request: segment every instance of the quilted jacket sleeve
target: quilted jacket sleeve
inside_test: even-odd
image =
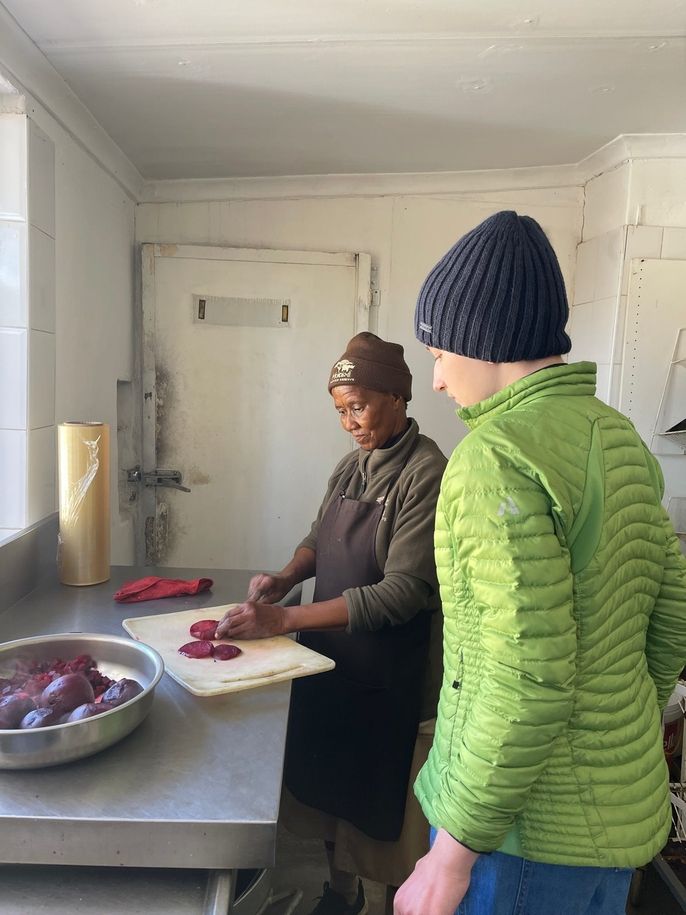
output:
[[[667,514],[663,510],[663,518],[667,547],[665,570],[659,593],[650,620],[646,637],[646,655],[649,673],[656,685],[659,706],[662,712],[666,706],[677,679],[686,662],[686,560],[681,552],[680,545]]]
[[[671,522],[665,510],[661,508],[662,523],[666,542],[666,554],[663,578],[647,630],[645,651],[649,672],[656,686],[659,707],[662,712],[666,706],[680,672],[686,664],[686,558],[682,555],[680,545]],[[657,500],[661,500],[664,493],[664,479],[658,462],[644,445],[644,455]]]
[[[573,588],[569,554],[555,532],[549,495],[535,478],[515,468],[504,453],[489,449],[463,449],[454,480],[444,488],[449,497],[441,500],[442,515],[437,524],[437,549],[444,543],[455,555],[454,587],[467,589],[462,599],[470,603],[479,645],[473,645],[475,657],[481,657],[481,669],[470,674],[465,666],[465,716],[461,740],[451,748],[449,770],[434,808],[443,827],[473,850],[486,851],[497,849],[525,804],[529,790],[547,763],[555,739],[563,730],[571,713],[576,649],[576,628],[573,612]],[[450,638],[450,620],[446,619],[446,639]]]

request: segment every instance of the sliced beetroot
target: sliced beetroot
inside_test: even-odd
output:
[[[194,639],[205,640],[210,640],[214,639],[217,627],[219,624],[219,620],[200,620],[191,625],[190,630],[190,634]]]
[[[232,659],[238,656],[242,653],[241,649],[232,644],[221,643],[214,646],[214,652],[213,657],[217,660],[223,661]]]
[[[178,653],[192,659],[208,658],[213,656],[214,647],[211,641],[207,640],[198,640],[187,643],[178,649]]]

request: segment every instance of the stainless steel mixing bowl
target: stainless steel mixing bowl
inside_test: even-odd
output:
[[[15,660],[49,661],[58,658],[69,660],[83,654],[91,655],[102,673],[115,680],[126,677],[136,680],[145,688],[140,694],[120,706],[96,716],[80,721],[27,730],[0,729],[0,769],[25,769],[52,766],[91,755],[115,743],[131,732],[147,715],[152,705],[155,688],[165,670],[162,658],[154,649],[140,642],[125,638],[101,634],[65,633],[16,640],[0,644],[0,677],[12,674]]]

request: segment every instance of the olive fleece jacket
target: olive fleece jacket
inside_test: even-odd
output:
[[[326,494],[309,534],[298,546],[316,551],[319,526],[326,510],[352,472],[352,478],[345,489],[346,497],[371,503],[383,498],[391,480],[408,461],[389,492],[384,513],[377,529],[375,544],[376,559],[384,577],[377,584],[347,589],[343,594],[349,613],[349,633],[377,630],[386,625],[398,625],[408,622],[419,611],[440,608],[433,544],[436,502],[447,460],[434,441],[420,434],[416,421],[410,418],[408,429],[396,444],[369,452],[359,449],[346,454],[336,467],[329,481]]]

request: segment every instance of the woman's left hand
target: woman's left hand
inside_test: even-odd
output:
[[[254,639],[265,638],[284,634],[284,612],[281,606],[248,601],[228,611],[221,620],[216,631],[216,638],[247,639]]]

